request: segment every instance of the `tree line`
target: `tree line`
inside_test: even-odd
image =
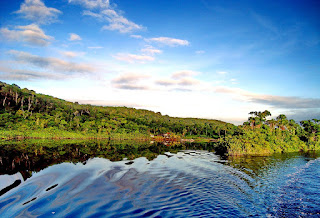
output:
[[[267,119],[272,116],[270,110],[249,112],[248,120],[241,125],[237,126],[222,121],[206,119],[188,118],[180,118],[164,116],[159,113],[146,110],[123,107],[108,107],[84,105],[67,101],[50,96],[37,93],[32,90],[22,89],[17,85],[0,82],[0,138],[9,138],[13,136],[39,137],[47,138],[54,134],[63,138],[93,137],[106,138],[116,134],[121,136],[126,135],[130,137],[139,135],[145,137],[164,134],[169,132],[185,138],[201,137],[219,139],[216,148],[231,154],[247,154],[268,153],[320,149],[320,119],[304,120],[298,123],[282,114],[273,119]]]
[[[78,132],[89,135],[94,135],[107,136],[113,133],[125,134],[132,133],[138,133],[146,135],[157,135],[169,132],[177,134],[186,137],[190,137],[199,136],[211,138],[219,138],[229,134],[233,134],[238,129],[232,124],[216,120],[189,118],[178,118],[166,116],[151,111],[124,107],[107,107],[86,105],[70,102],[47,95],[39,94],[32,90],[22,89],[17,85],[14,84],[10,85],[0,81],[0,129],[20,131],[25,131],[29,130],[38,131],[51,129],[60,132]]]
[[[228,135],[219,141],[216,148],[231,155],[254,154],[269,154],[277,152],[290,152],[297,151],[320,150],[320,119],[304,120],[299,123],[296,122],[292,119],[288,119],[286,115],[282,114],[278,115],[275,119],[266,119],[271,116],[271,112],[267,110],[263,111],[253,111],[249,113],[248,120],[238,127],[237,134]]]

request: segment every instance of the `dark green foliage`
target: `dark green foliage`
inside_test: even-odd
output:
[[[151,134],[157,135],[170,132],[187,137],[200,136],[210,138],[218,138],[228,134],[232,134],[237,130],[234,125],[220,121],[212,120],[189,118],[177,118],[166,116],[150,111],[124,107],[106,107],[87,105],[83,105],[66,101],[42,94],[38,94],[31,90],[25,89],[21,89],[16,85],[9,85],[0,81],[0,129],[2,137],[14,133],[14,136],[26,135],[23,133],[37,132],[40,137],[46,138],[48,135],[53,136],[49,132],[54,132],[54,137],[59,137],[59,131],[63,137],[81,137],[81,135],[67,134],[65,133],[81,133],[82,135],[96,137],[108,137],[113,134],[143,134],[147,136]]]
[[[293,120],[288,120],[284,114],[280,114],[275,120],[266,120],[265,115],[269,116],[272,114],[268,111],[263,112],[250,112],[251,117],[240,127],[239,125],[237,134],[227,136],[220,139],[216,146],[219,151],[233,155],[241,155],[245,154],[254,155],[262,155],[283,152],[303,151],[320,149],[320,122],[316,119],[301,122],[302,127]]]

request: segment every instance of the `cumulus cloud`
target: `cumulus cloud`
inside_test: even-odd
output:
[[[71,33],[69,34],[70,38],[69,36],[69,41],[79,41],[83,39],[78,35],[74,33]]]
[[[161,79],[156,81],[155,83],[162,86],[178,86],[178,88],[173,89],[176,90],[190,90],[188,89],[187,89],[179,87],[180,86],[184,87],[187,86],[194,86],[199,84],[202,82],[192,77],[199,74],[198,72],[186,70],[184,70],[182,71],[174,72],[169,79]]]
[[[154,42],[156,43],[165,45],[173,47],[176,46],[188,46],[190,44],[189,41],[180,39],[165,37],[160,37],[156,38],[152,38],[144,39],[148,42]]]
[[[150,62],[148,61],[153,61],[156,59],[153,56],[145,55],[130,54],[122,53],[118,53],[118,54],[113,56],[114,58],[118,60],[127,62],[132,63],[137,63],[135,62],[141,63]]]
[[[45,34],[43,30],[37,25],[35,24],[30,24],[32,25],[20,26],[16,26],[14,30],[11,30],[7,28],[1,28],[0,31],[0,35],[5,39],[9,41],[24,42],[31,45],[38,46],[45,46],[49,45],[54,38]]]
[[[90,16],[103,22],[107,22],[108,24],[103,26],[102,29],[103,30],[119,31],[121,33],[130,33],[134,31],[141,30],[144,28],[142,25],[139,25],[129,20],[122,15],[110,6],[109,1],[95,0],[89,1],[91,0],[69,0],[69,3],[74,3],[82,5],[85,8],[90,10],[87,10],[83,11],[83,15],[88,16]]]
[[[62,12],[57,9],[53,8],[46,7],[44,3],[40,0],[26,0],[21,4],[20,8],[21,9],[15,12],[15,13],[19,14],[25,18],[39,24],[46,24],[56,22],[57,20],[58,15],[62,13]]]
[[[25,52],[13,50],[12,50],[8,52],[16,61],[33,66],[41,68],[48,70],[51,70],[59,72],[80,73],[88,73],[96,71],[93,67],[87,64],[76,63],[72,62],[68,62],[57,58],[49,57],[42,57],[38,56]]]
[[[127,73],[125,74],[118,76],[120,77],[115,78],[111,81],[113,85],[115,88],[131,90],[147,90],[151,89],[146,85],[144,85],[138,84],[143,80],[147,79],[150,77],[147,75],[131,73]]]

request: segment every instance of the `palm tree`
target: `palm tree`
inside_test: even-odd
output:
[[[269,126],[272,130],[274,129],[277,123],[277,121],[273,119],[269,120],[267,122]]]
[[[279,126],[281,130],[285,130],[286,126],[288,123],[287,117],[283,114],[280,114],[276,119],[278,123],[278,127]]]

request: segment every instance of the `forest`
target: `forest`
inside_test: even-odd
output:
[[[25,138],[66,139],[137,139],[150,140],[150,136],[159,136],[168,133],[172,136],[182,138],[194,138],[213,139],[217,142],[215,146],[217,151],[231,155],[253,154],[269,154],[279,152],[318,150],[320,146],[320,119],[305,120],[297,123],[293,120],[287,119],[286,115],[281,114],[274,119],[266,119],[272,115],[269,111],[253,111],[249,113],[248,121],[239,126],[217,120],[190,118],[181,118],[164,116],[159,112],[123,107],[111,107],[87,105],[70,102],[20,87],[15,84],[10,85],[0,81],[0,139],[21,139]]]
[[[191,118],[178,118],[166,116],[162,116],[160,112],[156,113],[151,111],[124,107],[107,107],[87,105],[83,105],[66,101],[47,95],[39,94],[32,90],[22,89],[15,84],[9,85],[0,81],[0,137],[5,138],[23,137],[38,138],[106,138],[119,136],[120,137],[150,137],[150,135],[159,135],[167,133],[175,134],[185,138],[197,136],[216,139],[227,134],[233,134],[238,129],[232,124],[216,120],[211,120]]]

